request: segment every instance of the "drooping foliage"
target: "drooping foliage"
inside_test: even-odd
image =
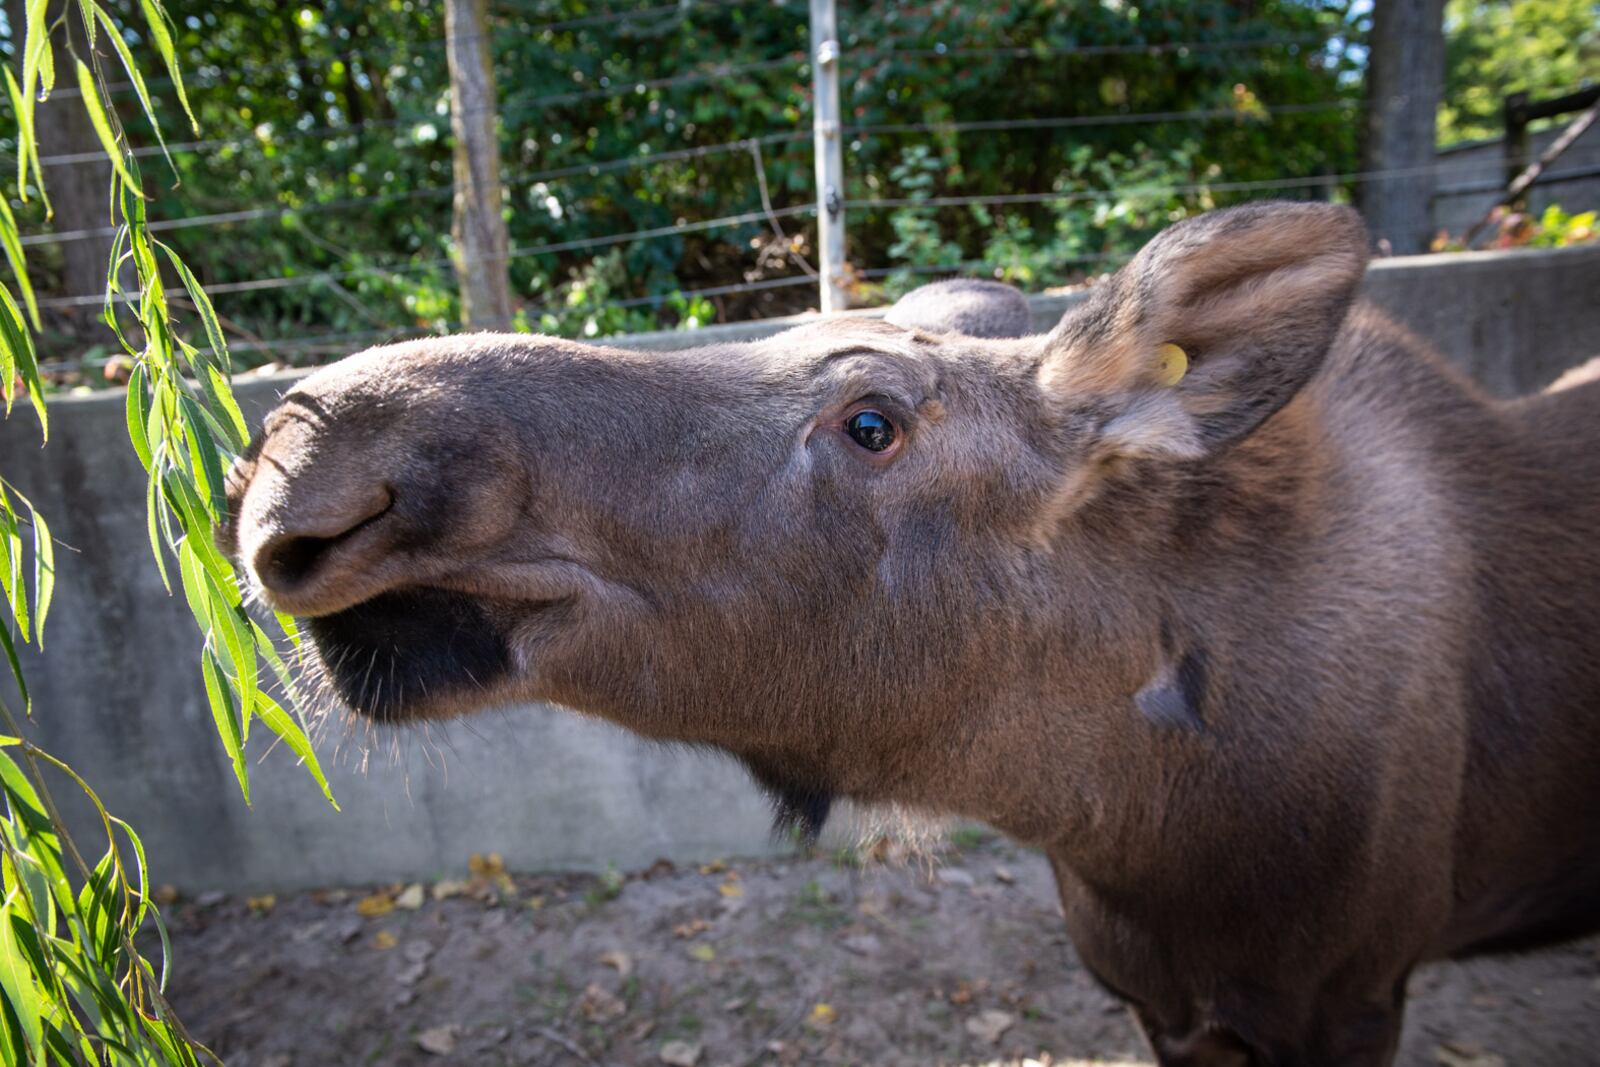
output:
[[[44,201],[50,184],[38,145],[40,102],[69,85],[113,173],[108,215],[113,233],[102,315],[132,367],[126,405],[129,439],[148,476],[147,530],[155,562],[170,588],[180,588],[203,635],[199,647],[208,702],[247,801],[250,782],[244,752],[253,722],[286,743],[333,800],[295,707],[294,688],[274,640],[245,609],[234,571],[215,547],[212,530],[224,513],[223,469],[244,444],[245,424],[231,394],[229,349],[218,316],[183,255],[154,235],[150,222],[146,180],[123,132],[122,118],[138,111],[159,131],[146,69],[163,69],[174,100],[184,101],[171,21],[159,0],[142,0],[137,31],[94,0],[27,0],[13,65],[6,67],[7,116],[16,130],[14,188],[24,209]],[[212,1056],[191,1040],[163,997],[168,951],[143,847],[135,830],[108,812],[88,782],[29,738],[37,708],[26,679],[28,646],[43,643],[59,559],[48,521],[0,472],[0,637],[11,681],[0,696],[0,1065],[195,1065]],[[49,412],[39,374],[40,301],[13,213],[0,210],[0,241],[11,272],[0,280],[0,389],[6,415],[29,406],[46,442]],[[82,791],[99,822],[69,827],[52,794],[62,786]],[[127,78],[133,97],[107,106],[112,77]],[[128,42],[135,34],[150,46],[152,58],[141,66]],[[280,618],[289,640],[293,623]]]

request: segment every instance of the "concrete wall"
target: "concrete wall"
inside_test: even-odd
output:
[[[462,871],[472,851],[500,851],[515,869],[642,866],[663,855],[682,860],[768,851],[766,806],[736,766],[716,756],[649,745],[604,724],[547,708],[517,708],[422,732],[351,738],[332,727],[320,744],[343,813],[334,813],[281,745],[253,767],[253,811],[245,806],[217,742],[196,669],[198,637],[181,599],[167,596],[150,558],[145,532],[144,478],[126,441],[121,394],[62,399],[52,405],[51,444],[41,451],[33,418],[25,411],[0,426],[0,468],[48,514],[58,538],[76,551],[58,551],[59,580],[44,652],[27,654],[41,743],[73,764],[144,837],[157,880],[192,888],[257,889],[437,876]],[[1427,336],[1501,395],[1534,389],[1600,348],[1600,252],[1597,248],[1392,260],[1374,266],[1366,294]],[[770,333],[777,323],[631,338],[633,345],[660,347]],[[260,413],[291,378],[241,380],[238,392],[248,408]],[[1036,323],[1043,330],[1080,296],[1035,297]],[[258,758],[268,747],[262,736],[249,745]]]

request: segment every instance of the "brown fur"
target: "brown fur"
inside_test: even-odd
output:
[[[1032,313],[1025,296],[1013,286],[981,279],[953,278],[924,285],[903,296],[885,315],[885,322],[932,333],[952,333],[981,338],[1016,338],[1031,333]]]
[[[492,703],[551,699],[657,737],[722,748],[743,759],[795,820],[814,828],[834,795],[982,818],[1052,857],[1072,938],[1091,970],[1132,1004],[1162,1064],[1385,1064],[1393,1057],[1407,972],[1427,958],[1529,946],[1600,924],[1600,382],[1504,404],[1489,401],[1420,343],[1366,307],[1347,312],[1365,261],[1366,236],[1352,212],[1321,205],[1253,205],[1173,226],[1046,337],[985,341],[858,320],[821,322],[752,344],[657,355],[591,347],[547,338],[481,335],[374,349],[312,376],[291,392],[233,478],[226,542],[274,607],[302,614],[346,699],[389,722],[458,714]],[[899,424],[899,446],[877,455],[854,444],[843,427],[866,404]],[[1154,380],[1152,351],[1165,341],[1185,347],[1193,369],[1171,388]]]

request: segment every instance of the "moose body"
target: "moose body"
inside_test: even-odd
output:
[[[1285,203],[1214,213],[1171,227],[1046,336],[982,339],[863,320],[824,320],[753,344],[650,355],[540,338],[478,335],[375,349],[311,376],[289,393],[232,475],[226,543],[272,606],[305,616],[333,690],[359,714],[395,724],[526,698],[559,702],[654,737],[722,748],[745,762],[788,820],[814,832],[836,796],[980,818],[1050,855],[1070,932],[1087,967],[1132,1006],[1162,1064],[1386,1064],[1394,1057],[1408,972],[1426,959],[1529,947],[1600,927],[1600,386],[1583,373],[1548,393],[1504,404],[1487,399],[1416,340],[1352,298],[1366,261],[1366,232],[1347,209]],[[1192,362],[1179,381],[1152,361],[1174,343]]]

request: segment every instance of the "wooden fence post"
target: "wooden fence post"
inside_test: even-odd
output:
[[[845,285],[845,239],[843,153],[838,74],[839,48],[834,0],[810,0],[810,38],[814,87],[814,148],[818,209],[820,308],[823,313],[845,310],[848,300]]]
[[[461,293],[462,316],[469,329],[507,330],[511,325],[512,312],[507,269],[508,241],[502,210],[502,195],[496,126],[496,95],[486,14],[486,0],[445,0],[447,52],[451,91],[454,175],[453,258]]]
[[[1362,171],[1377,172],[1360,189],[1362,211],[1375,239],[1386,243],[1394,254],[1412,254],[1427,250],[1431,236],[1431,203],[1435,185],[1433,168],[1436,160],[1436,113],[1442,87],[1444,62],[1443,23],[1444,0],[1375,0],[1367,77],[1367,108]]]

